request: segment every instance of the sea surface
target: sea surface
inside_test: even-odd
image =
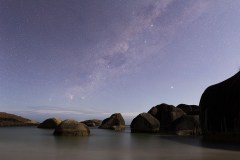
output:
[[[95,128],[91,128],[91,136],[87,137],[56,137],[52,135],[53,130],[46,130],[33,127],[7,127],[5,128],[0,128],[0,159],[3,160],[76,160],[240,160],[240,149],[239,145],[217,144],[203,143],[200,137],[181,137],[172,135],[141,134],[131,134],[129,127],[123,132],[117,132]]]

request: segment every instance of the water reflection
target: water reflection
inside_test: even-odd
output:
[[[144,160],[148,159],[153,160],[165,159],[164,160],[172,159],[170,160],[204,160],[239,159],[240,155],[239,148],[236,149],[236,146],[228,145],[223,145],[208,143],[203,141],[198,137],[183,137],[166,135],[150,134],[131,134],[128,127],[124,132],[118,132],[94,128],[91,128],[91,136],[87,137],[57,137],[53,136],[53,130],[45,130],[34,128],[0,128],[0,149],[1,159],[6,159],[43,160],[67,160],[65,159],[75,160],[84,159],[91,160],[95,159],[100,160]]]
[[[179,143],[186,144],[190,145],[203,147],[205,148],[220,149],[225,150],[240,151],[240,144],[225,143],[208,141],[203,139],[204,138],[197,136],[199,137],[189,136],[159,136],[160,139],[163,139],[173,141]]]

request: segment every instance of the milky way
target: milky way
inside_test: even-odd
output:
[[[198,104],[201,94],[207,86],[221,81],[237,72],[240,64],[240,23],[238,22],[240,2],[235,0],[223,1],[193,0],[138,0],[134,1],[124,0],[113,1],[109,0],[93,0],[89,1],[79,0],[0,0],[0,108],[5,111],[20,112],[25,115],[30,115],[34,116],[50,114],[74,116],[74,114],[81,118],[92,117],[103,117],[113,112],[122,112],[126,116],[132,116],[147,110],[152,106],[161,103],[167,103],[176,105],[180,103]]]

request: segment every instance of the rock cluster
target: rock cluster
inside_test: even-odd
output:
[[[177,119],[181,117],[185,114],[180,108],[176,108],[175,106],[166,104],[162,103],[164,104],[161,104],[151,108],[148,112],[149,113],[153,116],[158,119],[161,124],[160,127],[161,130],[171,130],[171,126],[173,122]]]
[[[177,107],[163,103],[163,104],[158,105],[153,107],[146,113],[139,114],[136,118],[134,118],[131,124],[131,132],[144,132],[157,133],[155,132],[173,133],[179,135],[200,135],[201,133],[200,125],[199,120],[199,115],[196,114],[198,112],[194,112],[195,114],[188,114],[199,107],[191,105],[179,105],[179,107]],[[189,110],[184,110],[186,107]],[[184,106],[183,109],[180,108]]]

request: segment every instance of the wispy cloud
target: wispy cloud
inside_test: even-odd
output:
[[[78,119],[87,118],[99,118],[104,119],[108,117],[113,114],[112,112],[108,112],[100,110],[98,110],[94,108],[85,108],[79,109],[66,107],[62,107],[44,106],[39,106],[35,107],[25,107],[25,108],[20,110],[16,109],[3,109],[2,111],[13,113],[19,115],[27,116],[28,117],[32,115],[39,115],[34,117],[38,117],[39,116],[43,118],[56,117],[63,117],[74,118],[78,117]],[[132,119],[133,118],[139,114],[138,112],[121,112],[124,118],[128,119]]]
[[[103,112],[101,111],[100,111],[94,108],[83,108],[85,109],[81,108],[81,109],[79,108],[77,109],[69,107],[60,107],[44,106],[40,106],[36,107],[28,107],[24,110],[27,112],[33,112],[39,114],[49,114],[47,115],[55,114],[59,114],[64,115],[68,114],[77,115],[95,115],[100,114]]]

